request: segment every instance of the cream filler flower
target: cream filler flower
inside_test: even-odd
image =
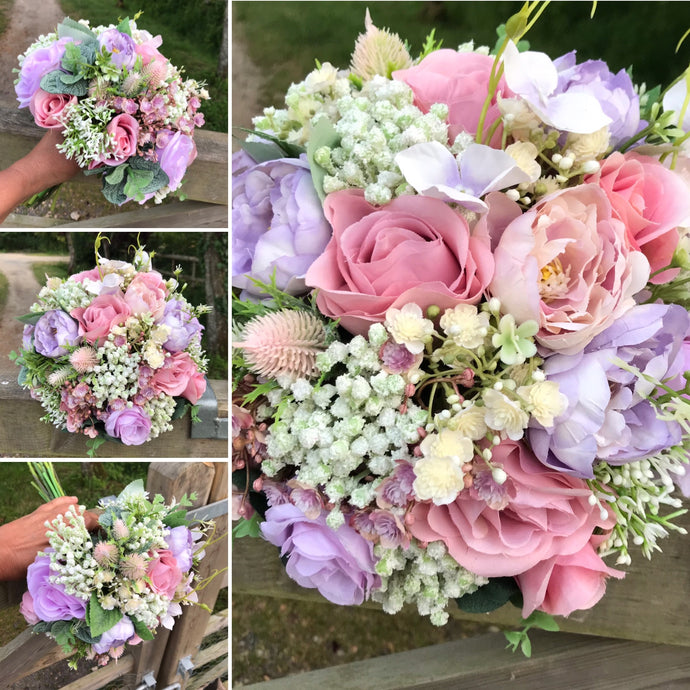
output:
[[[464,486],[464,475],[472,468],[469,464],[473,457],[474,450],[472,441],[458,432],[450,429],[444,429],[437,433],[430,434],[424,438],[420,445],[423,457],[414,464],[415,479],[413,483],[413,490],[419,500],[430,500],[437,505],[452,503]]]
[[[544,427],[552,427],[554,423],[554,418],[559,416],[565,412],[568,406],[568,398],[560,392],[558,383],[554,381],[543,381],[527,386],[518,387],[517,393],[526,404],[527,408],[533,417]]]
[[[386,311],[385,325],[395,342],[403,345],[413,354],[420,354],[424,349],[424,345],[431,340],[434,328],[431,320],[424,318],[421,308],[416,303],[408,303],[400,309],[391,308]]]
[[[450,418],[447,423],[448,428],[452,429],[466,437],[474,441],[483,439],[488,430],[485,420],[485,408],[472,403]]]
[[[441,318],[439,323],[441,327],[456,345],[470,349],[476,348],[483,344],[489,329],[489,315],[485,312],[479,313],[475,305],[460,304],[451,309],[447,309]]]
[[[513,401],[504,394],[494,389],[488,389],[483,392],[482,397],[485,407],[485,422],[489,428],[499,431],[504,431],[511,440],[516,441],[521,439],[529,422],[529,416],[517,402]]]

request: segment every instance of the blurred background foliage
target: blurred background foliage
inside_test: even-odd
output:
[[[185,68],[186,77],[207,82],[211,100],[204,102],[201,109],[206,119],[208,129],[226,132],[228,127],[228,103],[227,50],[223,62],[221,46],[228,41],[224,28],[228,0],[59,0],[64,14],[75,19],[88,19],[92,25],[107,25],[117,22],[118,17],[133,17],[139,11],[144,12],[137,21],[137,26],[163,38],[163,43],[159,50],[177,67]]]
[[[443,39],[443,47],[454,48],[469,40],[493,48],[496,42],[496,28],[521,8],[521,2],[352,2],[289,2],[233,1],[233,35],[246,39],[250,56],[266,77],[262,94],[265,105],[281,106],[284,93],[291,82],[299,82],[315,67],[315,57],[322,63],[328,61],[338,68],[347,68],[357,35],[363,32],[365,12],[368,6],[374,24],[380,28],[388,28],[408,41],[413,56],[418,55],[425,38],[434,27],[436,39]],[[532,50],[546,52],[552,59],[576,49],[579,62],[588,59],[603,59],[613,72],[633,66],[634,83],[645,82],[650,89],[659,84],[666,86],[687,67],[690,56],[690,41],[685,42],[676,55],[676,45],[690,25],[690,2],[620,2],[597,2],[594,18],[590,18],[593,2],[552,2],[526,36]]]
[[[200,318],[205,328],[202,343],[209,359],[209,378],[228,379],[228,297],[227,293],[228,237],[227,232],[150,232],[114,231],[100,234],[105,238],[99,249],[100,255],[117,260],[132,260],[134,248],[141,245],[158,255],[153,257],[153,268],[169,278],[177,265],[182,267],[181,284],[187,283],[183,293],[192,304],[209,304],[214,310]],[[0,236],[0,252],[31,252],[69,256],[69,263],[37,264],[35,271],[39,284],[45,284],[45,274],[66,278],[73,273],[93,268],[95,264],[94,244],[97,234],[93,232],[2,232]],[[169,259],[162,255],[175,255]]]

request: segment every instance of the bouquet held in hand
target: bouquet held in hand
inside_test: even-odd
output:
[[[163,39],[137,27],[136,20],[124,19],[117,25],[90,27],[87,20],[75,21],[67,17],[58,26],[56,32],[41,36],[20,57],[15,89],[20,108],[29,107],[38,127],[59,129],[65,138],[58,148],[67,158],[76,160],[85,173],[102,175],[102,193],[112,203],[120,205],[130,200],[142,202],[152,198],[158,203],[169,194],[179,189],[187,168],[197,156],[193,136],[194,128],[204,125],[204,117],[199,110],[202,100],[210,98],[202,83],[187,78],[158,50]]]
[[[647,89],[598,60],[578,61],[575,51],[553,59],[520,40],[545,6],[528,3],[503,26],[494,50],[469,44],[443,49],[431,35],[417,57],[398,36],[376,27],[369,16],[346,70],[324,62],[286,92],[285,109],[266,108],[233,160],[233,261],[234,309],[233,480],[238,534],[259,534],[279,548],[290,577],[336,603],[354,605],[372,598],[391,614],[412,603],[435,624],[446,623],[449,600],[478,613],[513,601],[530,625],[554,626],[549,617],[593,607],[638,551],[649,559],[684,511],[679,493],[690,496],[689,448],[690,282],[690,161],[686,141],[690,126],[687,72],[667,89]],[[525,642],[520,633],[511,633],[514,646]]]

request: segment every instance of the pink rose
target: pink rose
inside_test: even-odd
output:
[[[205,376],[198,371],[192,375],[185,389],[182,393],[182,397],[186,399],[192,404],[196,404],[201,396],[204,394],[207,384]]]
[[[550,558],[578,553],[589,541],[595,528],[603,525],[610,528],[608,521],[602,521],[598,507],[589,504],[590,490],[584,480],[545,468],[526,445],[512,441],[504,441],[492,449],[492,461],[507,473],[505,485],[487,489],[489,471],[480,472],[471,488],[460,493],[453,503],[437,506],[430,502],[418,503],[411,512],[414,520],[409,529],[412,535],[423,542],[443,541],[452,557],[462,566],[474,573],[487,577],[512,576],[523,572]],[[491,507],[505,504],[504,508]]]
[[[614,151],[602,164],[600,172],[586,177],[585,182],[598,184],[605,192],[611,204],[615,216],[625,224],[628,241],[632,249],[640,251],[647,257],[652,273],[669,265],[679,240],[678,226],[684,224],[690,214],[690,195],[687,187],[680,176],[653,158],[632,152],[624,154]],[[655,276],[651,282],[656,283],[668,282],[678,274],[678,268]]]
[[[443,103],[449,106],[448,122],[449,126],[449,138],[451,143],[459,133],[463,131],[476,135],[480,115],[488,92],[489,80],[494,58],[470,52],[459,52],[449,49],[443,49],[432,52],[417,65],[408,69],[398,70],[392,73],[393,78],[404,82],[410,86],[414,94],[414,104],[426,114],[434,103]],[[500,115],[494,95],[484,121],[484,133]],[[504,97],[509,97],[514,94],[508,89],[505,80],[501,77],[497,91]],[[499,147],[503,128],[499,127],[491,140],[492,145]]]
[[[156,321],[162,316],[165,309],[165,301],[168,291],[162,276],[156,270],[144,273],[137,273],[127,288],[124,297],[125,302],[129,305],[132,314],[137,315],[145,313],[151,313]]]
[[[44,128],[59,129],[63,129],[64,127],[61,116],[66,109],[77,102],[76,96],[71,96],[67,94],[57,94],[49,93],[39,88],[32,96],[29,106],[32,114],[37,125]]]
[[[145,41],[136,45],[134,49],[135,54],[141,56],[143,66],[145,66],[154,60],[162,56],[158,49],[162,44],[163,40],[160,34],[156,36],[152,37]]]
[[[132,313],[130,308],[120,293],[100,295],[86,308],[79,307],[72,310],[71,316],[79,322],[79,335],[91,344],[95,344],[99,339],[103,343],[114,326],[123,324]]]
[[[113,139],[109,154],[101,159],[106,165],[117,166],[126,161],[136,154],[139,129],[139,124],[132,116],[126,113],[121,113],[113,118],[108,124],[106,129]]]
[[[501,236],[494,253],[496,268],[489,292],[500,300],[503,313],[512,313],[518,323],[534,319],[540,326],[536,339],[545,348],[565,354],[574,354],[580,351],[597,335],[634,304],[634,296],[646,285],[649,275],[649,265],[643,253],[630,249],[624,224],[613,215],[611,204],[601,188],[593,184],[585,184],[548,195],[529,210],[508,224]]]
[[[186,396],[185,392],[193,396],[194,385],[192,381],[193,377],[199,374],[197,366],[187,352],[177,352],[166,356],[163,364],[154,374],[150,380],[150,384],[156,393],[163,392],[171,396]]]
[[[70,276],[70,279],[77,282],[82,283],[87,279],[94,281],[98,281],[101,280],[101,275],[99,274],[99,270],[97,267],[95,268],[77,273]]]
[[[29,625],[34,625],[38,623],[40,619],[34,610],[33,603],[33,598],[30,592],[26,591],[23,595],[20,605],[19,610]]]
[[[611,576],[621,579],[625,572],[608,567],[597,553],[592,542],[588,542],[580,551],[574,554],[555,556],[540,563],[515,577],[523,596],[522,617],[526,618],[537,608],[552,615],[567,616],[575,610],[584,610],[593,607],[604,595],[606,587],[606,579]]]
[[[165,549],[157,552],[156,557],[151,560],[148,565],[147,574],[150,580],[150,584],[151,588],[155,593],[160,594],[170,599],[174,598],[176,590],[182,579],[183,575],[174,556],[170,550]]]
[[[436,304],[442,309],[450,308],[460,303],[477,303],[492,277],[494,262],[487,242],[471,236],[466,220],[441,200],[419,196],[401,196],[380,209],[366,202],[362,190],[345,190],[328,195],[324,203],[324,213],[333,228],[333,236],[323,253],[312,264],[305,276],[306,284],[319,289],[315,300],[322,313],[340,320],[342,326],[354,334],[366,333],[372,323],[383,321],[389,307],[399,308],[412,301],[423,309]]]

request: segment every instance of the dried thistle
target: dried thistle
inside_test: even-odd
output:
[[[260,375],[272,378],[280,376],[289,376],[294,379],[311,377],[317,373],[315,363],[316,355],[325,348],[326,335],[323,323],[315,316],[307,312],[292,310],[283,310],[254,318],[246,324],[243,334],[243,340],[233,343],[233,347],[241,348],[244,352],[245,360],[249,369]]]

